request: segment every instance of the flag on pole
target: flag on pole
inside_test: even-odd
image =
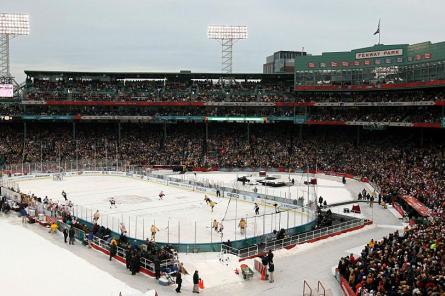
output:
[[[373,35],[379,34],[380,32],[380,20],[379,18],[378,27],[374,34]]]

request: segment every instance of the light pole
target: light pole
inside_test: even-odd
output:
[[[29,35],[29,15],[24,14],[6,13],[0,13],[0,97],[13,97],[14,83],[17,87],[18,85],[13,78],[10,71],[10,57],[9,53],[10,47],[10,40],[21,35]]]
[[[208,28],[208,38],[219,41],[222,47],[222,54],[221,73],[232,73],[232,68],[233,54],[232,56],[233,48],[233,44],[237,41],[243,39],[247,39],[248,33],[247,26],[238,26],[216,25],[209,25]]]

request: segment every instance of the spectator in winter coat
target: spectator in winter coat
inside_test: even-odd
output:
[[[269,263],[273,263],[273,259],[274,255],[272,252],[272,250],[269,250],[267,255],[267,259]]]
[[[69,230],[69,243],[70,245],[74,245],[75,235],[75,231],[73,226],[71,226],[71,228]]]
[[[140,256],[138,252],[134,252],[132,256],[131,265],[131,269],[132,275],[135,275],[138,271],[139,273],[140,260]]]
[[[88,247],[90,248],[92,247],[91,243],[92,244],[94,237],[94,235],[92,231],[91,230],[88,234]]]
[[[67,228],[64,228],[63,232],[64,238],[64,242],[67,243],[68,233],[68,232]]]
[[[109,260],[111,261],[113,256],[114,257],[117,253],[117,244],[116,240],[113,239],[111,242],[110,247],[109,256]]]
[[[177,293],[178,293],[182,292],[179,290],[181,290],[182,282],[182,276],[180,271],[178,271],[176,275],[176,284],[178,285],[176,289],[175,289]]]
[[[160,278],[161,272],[160,262],[159,258],[156,258],[154,261],[155,272],[155,276],[157,280]]]
[[[271,263],[270,261],[268,270],[269,272],[269,282],[272,283],[274,282],[274,265],[272,261]]]
[[[125,260],[126,258],[126,268],[129,269],[130,269],[131,265],[132,257],[132,251],[130,246],[128,246],[126,250],[126,254],[124,255],[126,255]]]
[[[193,293],[199,293],[199,282],[200,278],[197,270],[196,269],[193,275]]]
[[[22,218],[22,223],[26,223],[26,219],[28,215],[26,207],[21,206],[20,209],[20,215]]]
[[[55,234],[58,228],[57,224],[54,222],[53,222],[50,227],[50,233]]]

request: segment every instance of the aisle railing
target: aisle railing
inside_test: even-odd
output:
[[[235,255],[241,258],[246,258],[258,255],[267,251],[272,250],[272,251],[283,248],[300,244],[314,240],[332,234],[355,228],[366,224],[366,220],[362,219],[353,218],[351,221],[347,221],[333,226],[325,227],[299,234],[287,237],[283,239],[278,239],[267,241],[263,244],[259,244],[244,248],[239,249],[231,247],[226,244],[221,244],[221,252]]]

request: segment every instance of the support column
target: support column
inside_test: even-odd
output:
[[[203,150],[204,154],[206,154],[208,149],[208,145],[207,147],[208,141],[208,122],[205,122],[205,132],[204,145]]]
[[[117,125],[117,129],[118,137],[116,147],[116,170],[118,171],[120,166],[119,165],[119,156],[121,141],[121,122],[119,121]]]
[[[164,122],[163,125],[162,136],[160,146],[161,149],[163,150],[165,146],[167,137],[167,129],[166,122]]]
[[[303,139],[302,132],[303,128],[303,124],[300,124],[299,127],[299,141],[302,141]]]
[[[420,130],[420,146],[423,147],[424,143],[424,130],[422,127]]]
[[[247,123],[247,143],[250,143],[250,123]]]
[[[25,120],[23,123],[23,141],[22,158],[22,173],[23,171],[23,163],[26,151],[26,146],[27,130],[27,123]]]
[[[118,146],[120,146],[121,140],[121,122],[118,122],[117,128],[118,138]]]
[[[74,142],[76,139],[76,123],[74,120],[72,123],[72,135]]]
[[[357,126],[357,136],[356,141],[357,139],[357,145],[356,143],[357,147],[360,143],[360,126]]]

